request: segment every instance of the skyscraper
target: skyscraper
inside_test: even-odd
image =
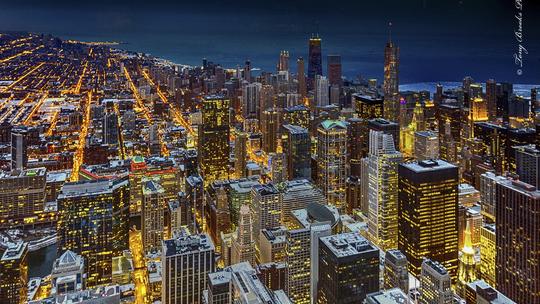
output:
[[[21,170],[26,168],[28,160],[28,154],[27,150],[28,142],[28,131],[23,128],[19,128],[15,129],[12,129],[11,134],[11,169],[14,170],[16,169]]]
[[[458,167],[441,160],[427,160],[414,163],[400,164],[398,171],[399,177],[398,231],[398,248],[407,256],[409,271],[418,278],[422,265],[422,259],[428,258],[445,266],[453,280],[455,281],[458,261]]]
[[[375,292],[379,290],[379,250],[357,233],[344,233],[320,238],[319,278],[318,285],[318,303],[361,303],[366,298],[367,294]]]
[[[396,150],[392,135],[386,134],[381,131],[376,131],[370,130],[368,165],[368,180],[363,182],[368,182],[368,235],[371,241],[384,251],[397,248],[398,238],[398,165],[402,160],[402,156],[400,152]]]
[[[361,171],[360,173],[361,159],[367,156],[367,153],[369,149],[369,133],[367,125],[368,123],[366,120],[358,118],[352,118],[347,119],[347,153],[348,175],[351,176],[360,177]]]
[[[516,152],[516,172],[520,180],[531,185],[537,187],[535,188],[540,189],[540,150],[534,145],[528,145],[524,146],[517,146],[513,147]]]
[[[91,287],[111,282],[112,268],[112,258],[119,255],[128,248],[129,190],[127,179],[118,179],[116,180],[102,180],[84,181],[64,184],[62,191],[58,197],[58,220],[57,225],[58,247],[58,255],[68,250],[72,251],[83,256],[86,262],[87,286]]]
[[[331,235],[333,227],[334,229],[339,221],[339,214],[334,206],[324,205],[317,203],[309,203],[304,209],[294,210],[292,213],[292,222],[289,229],[286,234],[287,241],[286,248],[286,262],[288,266],[286,278],[286,291],[288,295],[294,303],[304,304],[311,303],[311,300],[317,298],[319,273],[319,244],[320,246],[319,237]]]
[[[216,180],[224,179],[228,179],[230,146],[229,141],[229,136],[230,130],[229,123],[230,119],[229,104],[229,99],[217,95],[206,96],[202,105],[202,123],[199,127],[198,142],[198,153],[201,172],[205,185],[209,184]]]
[[[388,250],[385,255],[384,264],[384,289],[398,288],[402,290],[404,293],[408,293],[409,289],[409,282],[407,264],[407,260],[405,256],[401,251],[395,249],[393,250]]]
[[[384,90],[384,118],[391,121],[400,122],[399,111],[399,82],[398,78],[399,64],[399,48],[391,40],[391,36],[385,47],[384,78],[384,82],[383,86]]]
[[[280,226],[282,219],[282,203],[279,192],[273,184],[271,183],[264,185],[256,185],[251,188],[251,206],[254,217],[253,221],[254,223],[253,228],[253,232],[256,238],[257,257],[259,255],[258,250],[259,246],[258,237],[261,229],[266,229]]]
[[[305,68],[304,59],[300,56],[297,60],[297,70],[298,90],[298,94],[300,94],[304,98],[307,94],[306,79],[305,72]]]
[[[289,180],[300,179],[311,179],[311,139],[308,130],[299,126],[287,124],[283,126],[282,142],[283,152],[286,156],[287,160],[286,162],[287,166],[287,175]]]
[[[465,233],[464,241],[464,245],[460,252],[458,268],[458,279],[457,290],[459,294],[464,298],[465,294],[467,284],[473,282],[477,280],[477,273],[475,255],[475,251],[472,245],[470,225],[467,222]]]
[[[28,249],[27,243],[20,242],[18,243],[9,245],[3,253],[0,259],[0,303],[11,304],[18,304],[27,303],[27,295],[28,291],[27,287],[28,281],[28,263],[27,259]]]
[[[327,198],[328,202],[339,207],[345,207],[346,160],[347,154],[347,126],[345,122],[333,120],[326,120],[321,123],[317,130],[317,136],[318,140],[317,147],[317,183]]]
[[[102,132],[102,137],[103,143],[108,144],[117,144],[118,142],[118,116],[114,113],[108,113],[103,116],[102,123],[102,128],[103,128]]]
[[[232,263],[234,264],[242,262],[246,262],[250,263],[253,267],[256,265],[255,260],[255,239],[254,237],[252,212],[247,204],[240,207],[239,220],[236,235],[232,245]]]
[[[496,249],[497,251],[496,243],[495,224],[486,224],[481,228],[480,247],[481,258],[480,265],[480,278],[487,282],[490,286],[496,287]]]
[[[342,84],[342,78],[341,80],[342,73],[341,56],[339,55],[328,55],[327,60],[327,67],[329,83],[331,86],[334,85],[341,86]]]
[[[281,71],[289,71],[289,52],[284,50],[283,49],[280,53],[279,61],[278,66],[278,72]]]
[[[437,134],[431,131],[418,131],[413,135],[415,135],[414,142],[414,157],[419,161],[431,159],[439,159],[439,140]]]
[[[261,113],[261,121],[262,143],[262,150],[268,153],[275,152],[278,145],[278,141],[279,135],[281,131],[282,109],[278,108],[268,108]]]
[[[207,286],[208,278],[208,274],[215,271],[215,248],[209,236],[205,234],[191,235],[181,234],[163,242],[161,261],[162,265],[162,285],[161,289],[162,293],[161,300],[163,304],[197,304],[201,302],[203,291]]]
[[[491,79],[490,79],[486,81],[486,97],[487,101],[488,117],[490,121],[496,120],[497,116],[497,84],[495,80]]]
[[[260,107],[261,103],[261,96],[262,84],[257,82],[253,82],[244,86],[242,91],[243,105],[243,118],[259,118]]]
[[[315,77],[315,102],[316,106],[320,107],[329,105],[329,83],[327,78],[323,76],[317,75]]]
[[[149,179],[143,179],[142,184],[143,200],[143,204],[141,220],[143,248],[144,252],[148,252],[152,250],[159,250],[159,249],[164,238],[164,221],[165,191],[156,181]]]
[[[0,173],[0,227],[4,228],[8,228],[16,226],[23,225],[26,220],[34,220],[44,213],[47,185],[46,180],[48,171],[44,168],[34,168],[21,171],[17,170],[9,172]]]
[[[246,173],[247,157],[247,152],[248,134],[244,132],[240,132],[236,136],[234,151],[235,159],[235,174],[237,178],[241,178],[245,177]]]
[[[398,123],[381,118],[376,118],[368,121],[368,130],[381,131],[387,134],[392,135],[394,142],[394,147],[398,148],[400,144],[400,127]]]
[[[435,261],[425,258],[421,264],[420,287],[420,303],[425,304],[431,304],[435,303],[440,304],[453,304],[453,292],[451,288],[451,276],[445,267],[441,264]]]
[[[540,204],[540,191],[533,186],[519,181],[507,179],[496,183],[496,244],[497,248],[496,257],[496,281],[497,289],[517,303],[540,303],[540,241]]]
[[[321,43],[321,39],[318,34],[310,36],[312,37],[309,40],[308,76],[309,83],[312,88],[314,83],[316,75],[322,75],[322,56]]]
[[[306,208],[309,203],[313,203],[326,204],[326,199],[318,187],[306,179],[295,179],[297,180],[288,181],[281,185],[279,189],[281,194],[283,224],[288,227],[291,227],[293,220],[294,222],[292,211]]]

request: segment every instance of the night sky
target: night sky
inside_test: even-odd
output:
[[[348,77],[364,76],[382,78],[383,49],[388,36],[388,21],[393,23],[392,38],[400,46],[401,60],[400,78],[402,83],[430,81],[458,81],[468,74],[482,82],[489,78],[518,83],[540,84],[540,4],[529,0],[524,0],[523,18],[524,44],[529,54],[524,57],[523,75],[517,76],[513,55],[519,46],[513,34],[517,27],[513,1],[489,0],[433,0],[393,1],[389,0],[367,1],[281,1],[216,1],[105,1],[6,1],[0,2],[0,31],[28,31],[84,40],[111,40],[125,42],[124,48],[145,52],[181,63],[200,64],[203,57],[232,68],[246,59],[253,61],[253,66],[273,71],[280,49],[290,50],[291,59],[307,55],[307,39],[312,32],[319,32],[323,39],[323,55],[333,53],[342,54],[344,74]]]

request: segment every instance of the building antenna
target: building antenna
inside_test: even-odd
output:
[[[388,35],[389,43],[393,42],[392,41],[392,22],[390,21],[388,25],[388,34],[389,36]]]

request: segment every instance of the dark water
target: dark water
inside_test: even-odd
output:
[[[250,58],[253,66],[274,71],[280,50],[290,50],[292,67],[297,56],[307,57],[307,40],[311,32],[319,32],[323,39],[323,56],[332,53],[342,54],[343,75],[382,78],[384,46],[388,38],[388,21],[393,23],[392,38],[400,47],[401,60],[400,83],[410,83],[432,81],[460,81],[466,74],[482,82],[489,78],[517,83],[540,83],[540,10],[537,1],[525,1],[523,28],[525,37],[524,42],[529,54],[524,57],[523,75],[517,76],[513,55],[518,47],[513,33],[516,27],[514,1],[492,0],[427,0],[331,1],[303,0],[247,1],[241,0],[173,1],[159,0],[149,1],[97,0],[89,2],[71,1],[0,1],[0,30],[21,30],[53,34],[61,37],[85,40],[109,40],[125,42],[124,48],[148,53],[180,63],[198,65],[203,57],[228,67],[235,67]]]
[[[28,257],[29,269],[29,278],[34,277],[44,277],[51,273],[53,263],[56,258],[57,244],[52,245],[29,253]]]

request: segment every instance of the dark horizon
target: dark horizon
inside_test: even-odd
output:
[[[31,1],[4,4],[0,16],[0,31],[25,31],[48,34],[67,39],[120,41],[126,43],[122,48],[147,53],[182,64],[199,65],[203,57],[229,68],[241,64],[249,58],[255,67],[273,71],[281,49],[289,50],[292,64],[298,56],[307,57],[307,39],[311,33],[319,32],[323,39],[323,61],[330,54],[341,54],[343,62],[343,74],[349,78],[360,76],[382,80],[382,66],[384,45],[388,38],[388,21],[393,23],[392,38],[400,46],[400,83],[408,83],[435,81],[459,81],[466,76],[472,76],[476,81],[483,82],[490,78],[524,84],[540,84],[540,27],[534,14],[540,12],[538,3],[525,2],[523,27],[525,38],[524,45],[529,53],[524,56],[523,75],[517,75],[513,57],[518,45],[514,36],[515,24],[513,3],[509,1],[435,1],[424,0],[404,1],[382,0],[375,3],[360,3],[356,1],[275,1],[267,3],[252,1],[207,1],[203,3],[179,1],[96,1],[81,4],[71,1]]]

